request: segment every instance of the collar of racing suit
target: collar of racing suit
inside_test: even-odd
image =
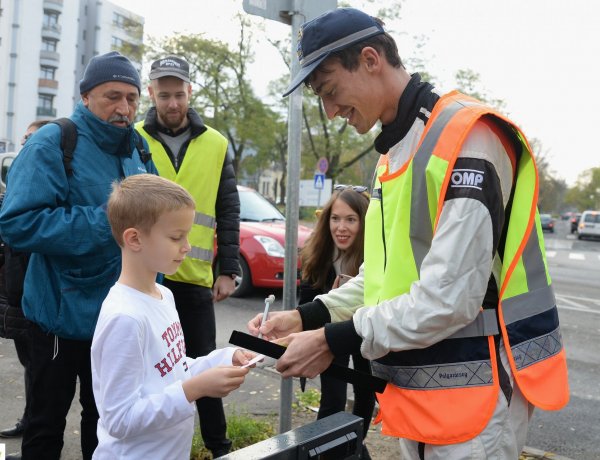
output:
[[[417,117],[422,118],[426,125],[430,114],[439,99],[439,95],[433,91],[434,86],[427,82],[421,82],[420,74],[414,73],[411,78],[399,99],[397,116],[392,123],[382,126],[382,130],[375,140],[375,147],[378,153],[382,154],[386,154],[392,146],[396,145],[401,140],[405,137]],[[421,109],[425,109],[426,113]]]

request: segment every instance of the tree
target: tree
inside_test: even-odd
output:
[[[579,175],[575,186],[568,190],[565,201],[579,210],[594,209],[600,209],[600,167],[594,167],[583,172]]]
[[[239,15],[239,38],[236,48],[232,50],[224,43],[204,38],[202,34],[176,35],[167,38],[160,42],[154,42],[146,58],[155,59],[166,54],[173,54],[184,56],[190,65],[190,79],[198,87],[193,92],[190,105],[198,110],[212,127],[226,136],[233,155],[234,170],[239,171],[246,149],[250,155],[257,153],[254,145],[263,144],[264,137],[271,137],[276,119],[271,111],[255,94],[247,73],[248,64],[253,61],[252,44],[252,37],[249,26],[249,21],[245,16]]]
[[[534,138],[530,140],[530,145],[534,154],[538,171],[539,184],[538,201],[538,208],[542,211],[550,213],[555,212],[561,212],[563,209],[567,186],[566,182],[562,179],[557,179],[555,173],[550,167],[546,152],[544,152],[541,142],[538,139]]]
[[[501,99],[493,98],[481,87],[480,74],[470,69],[460,69],[455,73],[455,77],[457,88],[462,92],[479,100],[500,111],[502,111],[505,107],[505,102]]]

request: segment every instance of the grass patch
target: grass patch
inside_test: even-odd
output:
[[[310,388],[304,392],[298,390],[295,392],[295,396],[296,402],[292,402],[292,408],[299,410],[309,410],[312,408],[318,408],[320,405],[320,400],[321,394],[319,390]]]
[[[227,415],[227,436],[232,442],[232,451],[240,449],[269,438],[275,435],[275,430],[271,422],[246,415],[234,414]],[[204,445],[199,429],[196,429],[193,439],[190,460],[211,460],[212,456],[210,452]]]

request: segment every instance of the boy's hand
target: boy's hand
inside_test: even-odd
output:
[[[245,368],[233,366],[222,366],[209,369],[187,380],[182,384],[185,396],[190,403],[202,397],[222,398],[226,396],[232,391],[238,388],[244,382],[245,376],[249,373],[249,368]]]
[[[253,352],[243,349],[237,349],[234,354],[232,358],[232,364],[235,366],[242,366],[248,364],[249,361],[254,358],[257,354]],[[251,367],[255,367],[255,364],[251,366]]]
[[[262,338],[269,341],[275,339],[285,337],[292,333],[302,331],[302,321],[299,313],[296,309],[290,311],[274,312],[270,312],[268,316],[268,320],[261,323],[263,314],[261,313],[257,315],[247,323],[248,332],[256,337],[260,331],[262,334]]]

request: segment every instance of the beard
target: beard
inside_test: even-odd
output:
[[[157,110],[159,120],[163,126],[172,130],[175,130],[183,126],[187,116],[187,110],[183,112],[177,111],[178,112],[172,111],[159,111]]]

